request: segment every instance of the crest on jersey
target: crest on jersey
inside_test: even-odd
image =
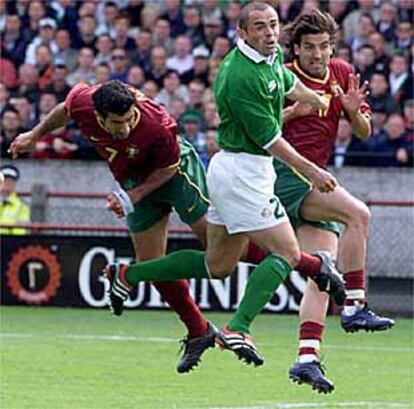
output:
[[[271,80],[268,85],[269,91],[269,92],[273,92],[277,87],[277,84],[275,80]]]
[[[126,151],[129,158],[133,158],[137,156],[138,156],[139,152],[139,148],[138,147],[134,145],[131,145],[127,147]]]

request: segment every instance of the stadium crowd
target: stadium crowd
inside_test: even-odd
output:
[[[77,81],[98,84],[114,78],[130,84],[165,107],[178,122],[182,135],[194,145],[205,165],[218,150],[215,140],[219,121],[211,88],[220,63],[236,42],[236,27],[240,10],[247,1],[215,0],[49,0],[0,0],[1,57],[0,62],[0,100],[1,158],[9,157],[8,149],[13,138],[25,130],[30,129],[65,97]],[[329,11],[341,26],[335,49],[336,56],[352,63],[362,79],[371,81],[368,99],[372,109],[373,135],[363,143],[352,134],[352,128],[346,120],[341,120],[334,154],[330,162],[335,166],[413,166],[414,124],[414,101],[413,90],[414,52],[413,33],[414,3],[410,0],[328,0],[273,0],[282,22],[287,23],[300,13],[315,8]],[[41,138],[30,157],[41,159],[98,159],[98,155],[73,124]]]

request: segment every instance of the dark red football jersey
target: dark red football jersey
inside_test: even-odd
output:
[[[176,122],[164,109],[138,92],[134,92],[136,96],[136,122],[128,138],[123,140],[114,139],[105,129],[96,116],[92,98],[93,93],[100,87],[79,83],[71,90],[65,101],[65,107],[70,117],[74,120],[84,136],[93,144],[100,154],[108,162],[110,169],[116,180],[120,182],[130,178],[142,183],[155,169],[171,166],[179,162],[180,149],[178,139],[178,131]]]
[[[326,111],[314,111],[309,115],[294,119],[284,124],[283,131],[283,137],[303,156],[322,167],[326,167],[332,152],[337,133],[339,122],[343,109],[340,99],[332,95],[332,86],[339,85],[346,94],[348,87],[348,76],[353,70],[351,66],[341,59],[333,58],[330,63],[325,78],[321,79],[312,77],[306,74],[299,66],[296,60],[286,66],[292,70],[305,85],[323,95],[330,100],[330,108]],[[368,104],[364,102],[359,109],[363,114],[370,115],[370,109]]]

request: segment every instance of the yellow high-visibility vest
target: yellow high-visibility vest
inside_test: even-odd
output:
[[[16,193],[12,193],[7,199],[7,201],[0,200],[0,224],[4,225],[28,222],[30,221],[30,210],[28,206],[18,197]],[[21,235],[27,234],[27,228],[0,228],[0,234]]]

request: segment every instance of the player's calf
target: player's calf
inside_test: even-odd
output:
[[[109,283],[108,298],[109,307],[111,311],[114,315],[118,316],[122,315],[124,306],[124,302],[128,299],[129,294],[131,290],[131,286],[126,282],[125,275],[128,265],[124,264],[108,264],[104,269],[102,273],[103,277],[107,279]]]

